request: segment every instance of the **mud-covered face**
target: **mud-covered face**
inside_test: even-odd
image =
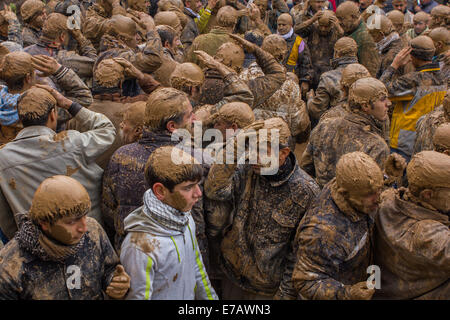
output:
[[[393,0],[392,3],[394,9],[399,11],[403,13],[405,13],[407,8],[407,2],[402,0]]]
[[[362,213],[368,214],[372,214],[376,212],[379,206],[380,201],[381,187],[377,192],[373,192],[365,195],[355,194],[349,193],[348,200],[353,208]]]
[[[69,245],[73,245],[78,243],[87,230],[86,215],[80,217],[68,217],[62,218],[51,224],[46,223],[42,227],[45,232],[54,239],[64,244]]]
[[[150,1],[146,0],[135,0],[131,6],[129,7],[134,10],[143,12],[148,13],[148,10],[150,6]]]
[[[439,211],[445,214],[450,215],[450,188],[440,187],[442,188],[435,188],[431,191],[433,191],[431,198],[427,202],[430,204]]]
[[[44,8],[41,13],[36,15],[33,19],[32,24],[37,28],[42,28],[47,17],[47,15],[45,9],[46,8]]]
[[[364,10],[368,7],[373,3],[373,0],[359,0],[359,4],[360,8]]]
[[[321,11],[325,4],[325,0],[314,0],[316,1],[311,1],[310,4],[311,7],[313,12],[315,13],[319,11]]]
[[[220,118],[219,118],[215,121],[214,125],[214,129],[220,130],[221,133],[224,138],[228,138],[226,134],[226,130],[228,129],[232,129],[232,123]]]
[[[189,1],[185,1],[189,4],[189,8],[195,12],[198,13],[199,11],[202,7],[202,1],[200,0],[187,0]]]
[[[5,24],[0,25],[0,36],[7,38],[8,36],[8,23],[3,23]]]
[[[189,211],[202,196],[201,190],[199,186],[199,181],[185,181],[175,186],[172,192],[167,190],[166,194],[164,198],[163,202],[176,209],[182,212]]]
[[[268,5],[268,0],[255,0],[254,3],[258,8],[260,12],[261,17],[263,17],[267,9]]]
[[[425,22],[418,21],[414,21],[413,23],[414,27],[414,30],[416,34],[420,34],[426,29],[427,25]]]
[[[324,36],[328,35],[331,30],[331,25],[330,21],[324,22],[319,20],[318,28],[319,30],[319,34],[323,36]]]
[[[288,33],[291,30],[293,22],[291,17],[286,15],[282,15],[278,18],[277,23],[277,30],[280,35],[284,35]]]
[[[354,17],[356,16],[343,14],[337,16],[339,20],[339,22],[344,31],[344,32],[349,33],[353,31],[358,25],[359,21],[359,17]]]
[[[376,119],[380,121],[384,121],[387,119],[388,115],[388,111],[389,107],[391,104],[390,100],[385,96],[384,96],[372,103],[373,104],[365,109],[366,113],[370,114],[371,115]]]

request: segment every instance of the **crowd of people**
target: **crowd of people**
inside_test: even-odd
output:
[[[321,299],[359,300],[382,299],[450,299],[450,5],[448,1],[376,0],[149,0],[6,0],[0,13],[0,299],[33,299],[298,300]]]

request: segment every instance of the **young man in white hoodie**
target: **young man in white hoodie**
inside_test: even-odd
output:
[[[203,171],[202,166],[196,163],[192,157],[181,150],[171,146],[164,146],[155,150],[148,159],[145,170],[145,177],[150,187],[144,194],[144,205],[131,213],[124,221],[126,237],[122,244],[120,258],[126,271],[131,276],[131,284],[127,299],[162,300],[171,300],[218,299],[205,270],[195,235],[195,224],[190,211],[194,205],[202,196],[199,186]]]

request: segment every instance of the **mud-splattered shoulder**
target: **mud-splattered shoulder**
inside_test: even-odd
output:
[[[29,255],[20,248],[18,243],[16,239],[13,239],[4,246],[0,251],[0,278],[4,279],[8,278],[13,281],[18,281],[23,270],[23,265],[32,259],[32,256]]]
[[[104,231],[102,227],[94,218],[90,217],[86,217],[87,231],[89,232],[89,236],[95,243],[99,243],[100,239],[100,235],[105,232]]]
[[[134,246],[139,250],[148,255],[155,251],[159,251],[161,247],[161,245],[160,240],[159,240],[155,237],[147,233],[143,232],[131,232],[130,235],[130,244]]]
[[[308,208],[312,202],[320,192],[320,188],[313,178],[311,177],[296,164],[296,169],[289,182],[293,202],[299,205],[303,208]]]

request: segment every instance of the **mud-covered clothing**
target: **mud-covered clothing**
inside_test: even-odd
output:
[[[346,36],[350,37],[355,40],[358,46],[358,52],[357,54],[359,63],[365,66],[372,76],[374,77],[376,76],[380,66],[381,60],[374,41],[373,39],[367,30],[367,27],[364,21],[361,18],[361,21],[357,28],[352,32]]]
[[[25,48],[32,45],[37,44],[41,35],[41,30],[37,30],[30,26],[26,25],[23,27],[22,34],[23,44],[23,48]]]
[[[224,99],[215,106],[219,107],[226,103],[236,101],[244,102],[254,109],[263,103],[277,91],[286,80],[286,73],[284,67],[275,60],[272,55],[260,48],[256,48],[254,54],[256,58],[256,62],[260,66],[264,76],[253,78],[249,76],[248,81],[241,80],[237,75],[232,75],[225,77],[224,82],[225,86],[223,88],[230,93],[224,95]],[[218,85],[219,80],[216,76],[213,81],[208,81],[202,88],[208,90],[205,92],[210,92],[217,88],[219,90],[222,86]],[[252,101],[244,96],[248,95],[248,92],[243,92],[249,89],[253,97]],[[230,91],[231,87],[230,86],[232,83],[234,90]],[[239,90],[244,91],[238,95]],[[235,79],[231,83],[229,79]],[[218,92],[217,97],[221,95]]]
[[[365,153],[372,157],[382,170],[384,167],[384,163],[390,152],[383,135],[383,124],[378,123],[374,118],[364,113],[350,112],[342,118],[333,118],[322,121],[312,130],[308,144],[302,158],[300,165],[302,169],[315,178],[319,185],[323,186],[335,177],[335,173],[336,165],[341,156],[350,152],[360,151]]]
[[[179,63],[175,60],[175,56],[171,53],[169,49],[165,48],[163,48],[163,54],[161,57],[162,62],[161,65],[153,74],[156,80],[166,87],[171,87],[170,78],[170,77],[172,73],[175,69],[178,64]]]
[[[221,219],[223,239],[221,243],[221,251],[220,262],[227,277],[244,290],[253,293],[272,296],[278,292],[285,297],[296,298],[291,279],[295,260],[292,244],[297,226],[312,201],[320,190],[314,180],[298,167],[294,154],[291,152],[286,161],[279,169],[277,174],[270,176],[256,174],[249,165],[216,164],[211,167],[205,185],[205,195],[212,200],[229,202],[232,206],[229,219]],[[207,220],[216,218],[208,215]],[[219,223],[211,222],[217,227]]]
[[[286,57],[283,62],[288,72],[294,72],[297,76],[300,82],[306,82],[310,84],[312,83],[313,76],[314,70],[311,63],[311,57],[310,50],[304,39],[294,33],[289,37],[290,38],[285,39],[287,44],[287,49],[288,49]]]
[[[125,220],[125,229],[127,235],[122,245],[120,257],[126,272],[131,276],[130,289],[126,299],[153,300],[217,300],[218,298],[210,282],[204,266],[202,256],[199,252],[199,245],[195,236],[196,226],[190,212],[182,212],[158,200],[150,188],[144,195],[144,205],[131,213]]]
[[[450,82],[450,64],[447,64],[445,61],[445,53],[433,57],[433,62],[438,62],[441,70],[441,74],[442,74],[444,79],[447,79],[447,85],[449,88]]]
[[[205,52],[211,56],[215,56],[218,49],[221,45],[227,42],[232,42],[232,39],[228,36],[228,32],[224,29],[218,26],[214,28],[207,34],[202,34],[196,37],[193,41],[189,51],[186,56],[187,60],[192,63],[199,64],[199,60],[195,54],[194,51],[200,50]]]
[[[416,136],[414,145],[413,154],[428,150],[434,150],[433,138],[436,130],[443,123],[447,122],[445,116],[444,111],[442,105],[434,110],[423,116],[417,121],[416,126]]]
[[[300,24],[295,26],[294,29],[295,33],[299,34],[303,39],[305,39],[309,49],[315,51],[311,55],[311,63],[314,71],[313,75],[312,84],[313,88],[317,87],[319,83],[319,79],[322,74],[333,69],[331,62],[334,55],[334,46],[336,42],[342,35],[333,27],[327,35],[321,35],[319,32],[318,25],[314,23],[308,27],[305,27]]]
[[[109,49],[100,54],[96,64],[97,65],[100,60],[110,56],[123,58],[130,62],[138,69],[144,73],[150,74],[156,71],[160,67],[162,63],[163,49],[159,35],[155,30],[147,32],[146,39],[147,39],[143,49],[138,48],[134,49],[126,46],[122,46],[118,48],[106,48]]]
[[[389,38],[385,40],[382,46],[379,50],[381,61],[380,67],[377,73],[377,78],[380,78],[385,70],[389,67],[397,54],[403,49],[404,45],[403,41],[396,32],[388,36]],[[401,74],[403,74],[403,67],[400,71]],[[380,47],[378,43],[376,47]]]
[[[449,228],[450,224],[448,215],[424,207],[409,198],[408,191],[402,189],[395,191],[390,189],[384,195],[376,221],[375,236],[375,264],[380,267],[381,275],[381,289],[376,291],[376,296],[385,299],[450,299],[450,233]]]
[[[295,81],[287,77],[280,88],[276,91],[261,104],[253,109],[256,120],[263,120],[275,117],[281,117],[288,125],[292,135],[294,137],[301,135],[305,137],[309,135],[310,129],[310,123],[305,104],[301,98],[301,94],[299,86]],[[264,76],[263,72],[256,62],[253,62],[248,68],[243,70],[240,75],[240,79],[247,81]]]
[[[301,299],[327,300],[336,299],[342,300],[350,298],[349,293],[350,286],[359,282],[367,280],[368,276],[366,269],[371,264],[373,251],[372,238],[374,222],[370,216],[351,209],[345,200],[335,201],[332,188],[337,189],[335,178],[330,183],[326,185],[311,206],[298,226],[295,242],[295,246],[297,257],[292,279],[295,288],[298,292]]]
[[[8,34],[7,38],[1,37],[0,41],[9,41],[14,42],[18,44],[23,47],[22,34],[22,28],[20,22],[15,19],[13,20],[8,21]]]
[[[421,35],[427,35],[430,31],[429,27],[427,25],[426,29],[419,34],[416,34],[414,28],[409,29],[406,31],[406,35],[411,39],[413,39]]]
[[[103,176],[102,193],[102,213],[106,220],[110,221],[114,221],[115,239],[115,248],[119,249],[122,241],[125,236],[123,222],[126,217],[133,211],[142,205],[143,194],[149,187],[146,182],[144,173],[145,165],[149,157],[154,150],[160,147],[170,145],[175,145],[177,141],[171,141],[171,135],[168,133],[155,133],[144,129],[141,139],[134,143],[125,145],[116,150],[110,160]]]
[[[182,44],[185,53],[189,52],[189,50],[195,38],[200,35],[200,34],[206,26],[208,22],[212,12],[208,9],[201,9],[201,12],[199,12],[199,17],[185,7],[183,12],[187,18],[187,22],[182,31],[180,36],[180,40]],[[201,26],[203,28],[198,28]]]
[[[109,18],[110,18],[103,8],[99,4],[95,3],[95,4],[89,7],[86,13],[86,17],[82,26],[82,31],[86,38],[90,40],[95,48],[98,49],[101,38],[109,28]],[[120,7],[114,7],[112,11],[112,15],[121,14],[119,15],[127,16],[127,12],[123,7],[119,6]]]
[[[340,82],[343,70],[348,64],[358,63],[357,57],[342,57],[340,58],[336,58],[332,60],[332,64],[333,70],[325,72],[320,75],[319,83],[315,92],[315,96],[307,101],[307,107],[309,115],[312,120],[318,121],[323,113],[332,107],[336,106],[341,96],[341,87]]]
[[[21,130],[15,139],[4,146],[0,151],[0,228],[10,240],[18,228],[14,219],[15,214],[28,211],[35,192],[43,180],[54,175],[65,175],[70,176],[78,181],[86,188],[92,204],[89,215],[101,223],[101,181],[103,170],[95,162],[96,158],[108,149],[114,140],[116,132],[113,124],[103,115],[91,111],[74,102],[69,110],[74,118],[80,123],[81,132],[73,130],[63,131],[57,134],[51,129],[45,126],[30,126]]]
[[[208,69],[210,68],[204,70],[205,79],[202,85],[201,90],[201,96],[199,100],[199,104],[215,104],[222,100],[224,95],[224,83],[222,75],[218,71],[214,69]]]
[[[113,249],[102,227],[94,219],[87,217],[87,231],[83,236],[78,244],[71,246],[66,246],[47,237],[31,220],[27,219],[21,224],[19,232],[0,252],[0,300],[95,300],[104,298],[106,289],[111,281],[116,267],[119,263],[119,259]],[[65,251],[70,251],[60,257],[53,254],[47,247],[51,249],[61,248]],[[42,247],[42,238],[46,238],[48,245]]]
[[[447,87],[447,81],[444,79],[437,62],[432,62],[418,68],[414,71],[395,78],[399,72],[390,65],[383,74],[380,79],[385,85],[390,95],[391,100],[397,100],[393,107],[393,111],[390,134],[390,147],[399,150],[408,156],[412,156],[416,134],[415,130],[418,119],[438,106],[442,103]]]

